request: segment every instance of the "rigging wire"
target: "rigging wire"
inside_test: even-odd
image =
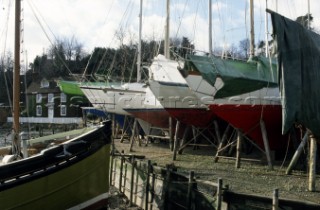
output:
[[[32,5],[32,1],[28,1],[28,3],[35,17],[43,32],[47,38],[51,45],[56,47],[53,42],[46,30],[43,24],[42,23],[43,22],[47,27],[49,31],[54,38],[54,41],[57,41],[57,38],[49,26],[43,18],[40,12],[36,13],[36,9],[35,5]],[[58,58],[59,58],[62,63],[66,68],[69,73],[72,73],[68,66],[62,58],[60,54],[61,53],[57,53]],[[39,14],[42,19],[43,19],[42,22],[41,21],[39,17]]]
[[[6,90],[9,104],[10,110],[11,108],[11,113],[13,113],[13,108],[12,101],[10,96],[9,85],[7,80],[7,76],[6,72],[10,71],[9,70],[9,57],[7,57],[6,49],[6,45],[7,41],[9,24],[10,14],[12,6],[12,1],[8,1],[8,4],[6,14],[5,22],[3,30],[1,34],[1,38],[4,37],[3,44],[3,50],[1,59],[1,63],[2,67],[3,67],[2,72],[4,76]],[[5,62],[5,59],[7,59],[7,62]],[[5,68],[6,66],[7,70]],[[12,87],[12,82],[11,85]]]

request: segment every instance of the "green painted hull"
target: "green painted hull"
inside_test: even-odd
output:
[[[58,80],[58,85],[61,91],[65,93],[65,94],[79,96],[85,96],[81,89],[80,90],[79,84],[81,83],[74,81],[68,81],[60,80],[59,82]]]
[[[96,134],[92,134],[89,138],[102,138],[97,142],[91,144],[87,142],[88,148],[77,149],[77,146],[72,148],[68,148],[71,152],[76,151],[67,161],[59,157],[59,161],[51,166],[39,167],[40,172],[30,173],[24,182],[25,177],[21,176],[21,178],[11,181],[14,182],[17,180],[18,183],[11,186],[0,186],[0,203],[1,209],[66,209],[80,204],[100,195],[108,192],[109,188],[109,169],[110,147],[110,135],[102,132]],[[49,157],[52,152],[40,158],[49,160],[44,162],[52,161]],[[80,139],[80,141],[85,141],[85,134]],[[59,152],[55,157],[62,156]],[[29,160],[31,169],[33,165]],[[80,142],[80,146],[85,145]],[[105,141],[104,144],[100,142]],[[1,165],[0,170],[3,169]]]

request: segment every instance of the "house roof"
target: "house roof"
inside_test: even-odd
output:
[[[44,94],[51,93],[59,93],[61,92],[59,87],[58,87],[56,82],[54,79],[50,79],[40,78],[39,76],[35,76],[33,79],[33,80],[29,86],[28,87],[26,91],[27,94],[31,94],[40,93]],[[50,85],[46,87],[42,86],[41,87],[42,83],[46,80],[49,84]]]

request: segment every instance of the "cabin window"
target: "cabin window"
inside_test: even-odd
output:
[[[54,101],[54,97],[53,93],[49,93],[48,96],[48,103],[53,103]]]
[[[41,105],[37,105],[36,110],[36,115],[38,116],[42,116],[42,106]]]
[[[65,93],[61,93],[60,97],[61,97],[60,101],[61,99],[61,102],[66,102],[67,101],[67,97]]]
[[[36,101],[37,103],[41,103],[42,101],[42,94],[37,94],[36,97]]]
[[[66,105],[61,105],[60,108],[60,115],[62,116],[66,116],[66,110],[67,112],[66,108],[67,110]]]

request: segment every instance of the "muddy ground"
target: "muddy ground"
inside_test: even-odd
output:
[[[129,151],[130,147],[129,141],[120,142],[119,140],[115,140],[115,149],[126,154],[143,155],[159,166],[165,167],[168,163],[177,167],[179,172],[188,173],[193,170],[197,179],[203,179],[216,182],[221,177],[224,185],[229,185],[229,190],[241,193],[253,194],[271,197],[274,189],[279,189],[279,194],[280,198],[292,199],[301,201],[305,201],[320,204],[320,176],[318,172],[317,176],[316,187],[316,192],[312,192],[308,191],[308,178],[307,167],[301,167],[301,170],[293,170],[292,176],[284,174],[290,160],[287,156],[285,159],[274,161],[273,170],[270,170],[266,161],[241,161],[241,168],[235,168],[235,159],[230,159],[220,158],[218,162],[214,163],[215,148],[211,147],[202,147],[195,149],[192,145],[185,148],[182,154],[178,154],[173,161],[173,153],[170,149],[168,143],[159,141],[139,146],[137,143],[134,143],[132,151]],[[265,159],[261,153],[254,151],[248,155],[242,154],[243,157],[259,160]]]

